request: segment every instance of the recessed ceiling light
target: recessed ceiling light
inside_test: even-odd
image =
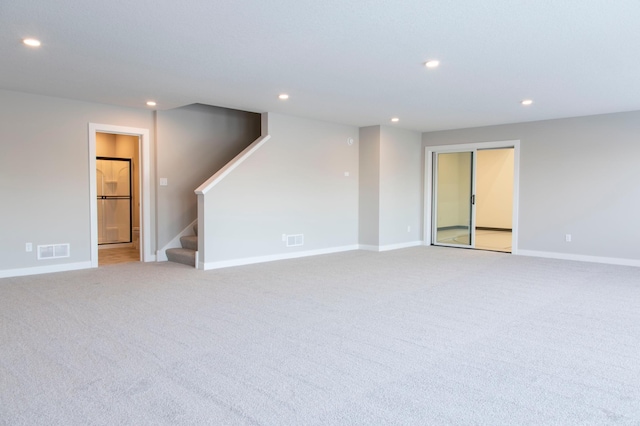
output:
[[[399,118],[397,117],[395,117],[391,119],[391,122],[399,122]]]
[[[526,99],[522,101],[521,100],[521,104],[524,106],[528,106],[532,104],[534,102],[530,99]]]
[[[154,101],[147,101],[146,104],[148,106],[155,106],[158,104]]]
[[[31,38],[25,38],[27,39],[23,39],[23,43],[28,46],[33,47],[37,47],[41,46],[41,42],[39,40]]]
[[[430,68],[435,68],[439,66],[439,60],[430,60],[425,63],[425,67]]]
[[[277,97],[282,100],[287,100],[289,97],[289,95],[287,94],[281,94]]]

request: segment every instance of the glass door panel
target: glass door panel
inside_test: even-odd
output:
[[[474,245],[473,220],[473,168],[474,154],[470,152],[439,153],[435,154],[435,168],[434,215],[433,238],[434,244],[470,247]]]
[[[131,193],[131,159],[100,157],[96,161],[96,176],[98,200],[98,244],[128,243],[132,241],[132,235],[131,220],[132,216]]]

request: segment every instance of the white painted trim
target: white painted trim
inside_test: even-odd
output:
[[[432,226],[433,173],[433,153],[454,152],[474,150],[505,148],[514,148],[513,197],[512,228],[512,254],[518,254],[519,212],[520,150],[520,140],[508,140],[504,141],[484,142],[465,144],[461,144],[430,146],[425,146],[425,185],[423,238],[425,245],[433,245]]]
[[[518,255],[523,256],[528,256],[554,259],[578,261],[596,263],[600,263],[616,265],[640,267],[640,260],[635,259],[617,258],[573,254],[530,250],[519,250]]]
[[[253,257],[223,261],[202,263],[199,264],[199,269],[206,270],[216,269],[237,266],[253,264],[274,261],[291,259],[305,257],[351,251],[359,249],[359,245],[348,245],[350,246],[345,246],[323,249],[304,251],[292,253],[285,253],[273,255]]]
[[[150,133],[149,129],[136,128],[96,123],[89,123],[89,172],[90,180],[89,184],[90,212],[91,223],[90,236],[91,255],[90,262],[92,267],[98,267],[98,245],[96,187],[96,132],[139,136],[141,198],[140,215],[142,222],[140,235],[141,247],[141,259],[145,262],[151,262],[155,260],[156,256],[152,254],[151,245],[151,235],[152,231],[151,220],[151,182]]]
[[[259,138],[246,148],[199,187],[194,192],[199,195],[205,194],[214,186],[228,175],[232,171],[236,168],[270,139],[270,134]]]
[[[406,248],[420,246],[424,245],[424,241],[414,241],[410,242],[402,243],[387,245],[380,246],[368,245],[361,245],[359,246],[361,250],[380,252],[388,251]]]
[[[167,261],[166,250],[172,248],[181,248],[180,237],[185,236],[195,235],[193,229],[194,225],[199,221],[196,219],[188,225],[176,236],[163,247],[156,252],[157,262]]]
[[[84,261],[86,262],[71,263],[42,266],[23,268],[4,270],[0,270],[0,278],[5,278],[12,277],[33,275],[49,273],[69,271],[92,268],[93,266],[91,261]]]

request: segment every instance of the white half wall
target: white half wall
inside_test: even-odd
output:
[[[205,231],[201,231],[206,249],[203,258],[203,269],[253,262],[294,257],[304,254],[324,253],[358,247],[358,127],[348,126],[268,113],[269,140],[208,191],[204,199]],[[283,236],[304,234],[303,246],[287,247]]]
[[[160,256],[164,258],[164,248],[168,247],[169,243],[197,218],[197,198],[193,191],[198,187],[246,147],[259,137],[261,132],[259,114],[205,105],[196,104],[165,111],[157,111],[157,178],[166,178],[168,185],[158,187],[157,213],[158,217],[158,249],[162,250]]]

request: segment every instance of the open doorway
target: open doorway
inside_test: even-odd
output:
[[[496,149],[477,150],[476,197],[475,247],[479,249],[506,252],[511,252],[512,234],[513,187],[513,177],[514,165],[513,158],[514,148],[498,148]]]
[[[149,130],[91,123],[89,127],[89,148],[91,239],[91,261],[92,267],[129,261],[152,261],[150,232],[150,191],[149,154]]]
[[[425,200],[425,240],[434,245],[468,248],[515,253],[517,249],[517,213],[519,162],[519,141],[426,147],[427,178]]]
[[[140,186],[139,137],[135,136],[98,132],[96,136],[96,178],[98,234],[98,266],[136,261],[140,261]]]

